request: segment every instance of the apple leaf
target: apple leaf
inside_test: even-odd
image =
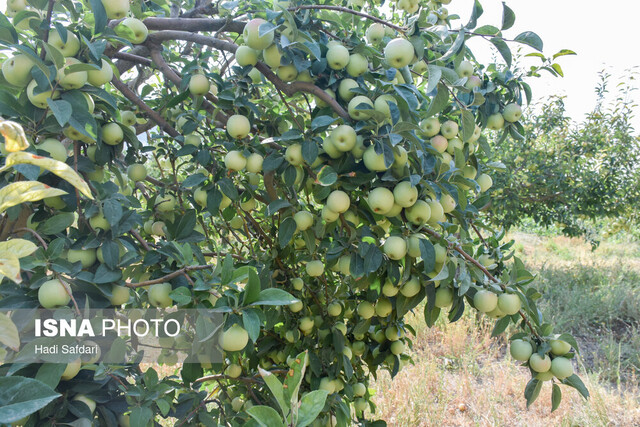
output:
[[[0,253],[9,253],[19,259],[30,255],[38,249],[37,245],[30,241],[22,239],[13,239],[8,241],[0,242]]]
[[[5,423],[12,423],[30,415],[44,407],[52,401],[62,396],[47,385],[37,380],[18,376],[0,377],[0,419]]]
[[[14,351],[18,351],[20,346],[20,339],[18,331],[16,326],[10,318],[6,314],[0,313],[0,343],[1,343],[9,347]]]
[[[509,8],[503,1],[503,7],[502,26],[502,30],[506,30],[510,28],[514,25],[515,21],[515,14],[511,8]]]

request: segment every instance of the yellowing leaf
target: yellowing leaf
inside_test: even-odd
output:
[[[0,242],[0,253],[6,253],[11,254],[19,259],[30,255],[38,249],[38,246],[32,242],[24,239],[13,239],[9,241]]]
[[[51,187],[45,184],[35,181],[20,181],[8,185],[0,189],[0,213],[8,208],[25,202],[36,201],[49,197],[52,197],[67,194],[65,191]]]
[[[69,182],[88,198],[93,199],[93,197],[87,184],[70,166],[62,162],[53,159],[40,156],[25,152],[12,152],[7,157],[5,167],[1,168],[0,171],[1,172],[9,167],[19,164],[32,164],[48,170],[53,173]]]
[[[0,121],[0,132],[5,140],[5,149],[9,152],[18,152],[26,149],[29,145],[22,126],[15,122],[3,120],[4,121]]]
[[[20,263],[18,258],[9,254],[3,254],[0,258],[0,274],[7,277],[17,283],[21,283],[20,268]]]
[[[8,316],[0,312],[0,343],[1,343],[9,347],[15,351],[18,351],[20,346],[20,340],[18,331],[16,326]]]

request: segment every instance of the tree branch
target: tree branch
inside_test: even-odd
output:
[[[242,33],[246,24],[245,22],[230,20],[221,18],[217,19],[207,18],[191,18],[187,17],[171,18],[164,18],[150,17],[143,21],[149,30],[159,31],[164,30],[178,30],[195,32],[200,31],[214,32],[224,29],[230,32],[238,33]]]
[[[315,9],[331,10],[338,11],[351,14],[358,16],[363,17],[374,22],[387,26],[401,33],[405,33],[406,29],[395,25],[384,20],[368,14],[344,7],[339,6],[321,5],[303,5],[299,6],[293,7],[286,9],[293,12],[300,10]]]
[[[159,278],[145,281],[137,283],[126,283],[126,287],[135,288],[142,287],[165,282],[188,272],[215,268],[215,265],[198,265],[196,266],[187,266]]]

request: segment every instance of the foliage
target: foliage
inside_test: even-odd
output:
[[[3,365],[0,371],[4,377],[36,378],[63,395],[42,409],[32,408],[26,426],[93,421],[102,425],[151,425],[160,417],[174,417],[183,425],[269,425],[281,416],[288,424],[341,425],[365,421],[364,413],[374,409],[368,384],[381,368],[395,374],[408,363],[412,329],[403,319],[425,299],[424,319],[430,327],[442,315],[455,322],[470,305],[497,319],[493,335],[499,335],[512,323],[522,330],[511,337],[528,343],[536,356],[573,358],[579,349],[570,334],[556,336],[535,305],[541,295],[529,286],[533,278],[480,210],[490,201],[491,171],[505,167],[494,160],[482,129],[489,127],[516,138],[526,133],[519,120],[523,98],[532,98],[523,74],[511,71],[511,43],[542,51],[542,41],[533,31],[506,38],[516,16],[505,4],[501,27],[476,25],[483,9],[477,0],[469,23],[453,31],[457,18],[438,1],[423,5],[400,1],[384,16],[384,8],[352,2],[348,6],[252,2],[195,5],[191,2],[50,1],[30,0],[28,9],[8,9],[13,19],[2,17],[0,39],[18,56],[4,60],[0,96],[0,114],[21,124],[34,145],[15,151],[6,139],[1,190],[30,179],[68,193],[9,207],[1,220],[0,238],[17,234],[41,247],[20,260],[20,280],[2,279],[0,308],[35,308],[50,303],[37,290],[56,276],[76,307],[145,307],[165,301],[182,308],[210,308],[227,314],[224,332],[234,336],[222,364],[185,364],[178,376],[159,380],[154,369],[89,363],[71,375],[64,364]],[[567,385],[589,396],[579,377],[534,372],[524,394],[528,405],[536,399],[544,380]],[[481,37],[497,48],[506,64],[476,64],[465,40]],[[545,70],[559,75],[558,54],[527,71],[530,76]],[[68,166],[49,167],[38,153],[65,160]],[[569,353],[550,352],[553,339],[566,342]],[[89,189],[68,177],[75,170],[90,182]],[[176,355],[163,351],[158,363],[172,363]],[[303,351],[310,365],[296,371]],[[149,298],[153,289],[169,293],[158,299]],[[250,46],[240,51],[234,41],[243,40]],[[275,375],[286,390],[280,398]],[[554,393],[552,410],[559,404],[559,393]]]

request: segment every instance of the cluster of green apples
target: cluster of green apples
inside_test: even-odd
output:
[[[547,345],[548,349],[541,348],[536,348],[536,343],[525,339],[512,339],[510,346],[510,353],[514,360],[525,362],[531,370],[534,377],[541,381],[551,381],[554,377],[560,380],[564,380],[574,374],[574,369],[571,360],[574,355],[570,344],[556,336],[555,339],[551,339]]]

